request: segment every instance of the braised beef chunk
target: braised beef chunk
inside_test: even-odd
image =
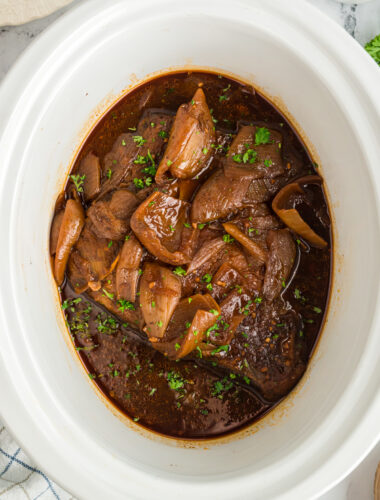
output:
[[[141,204],[132,216],[131,223],[132,230],[143,245],[157,258],[164,262],[171,264],[182,264],[188,262],[189,258],[182,250],[182,234],[187,220],[188,204],[159,192],[155,192]]]
[[[268,257],[263,290],[264,297],[270,301],[273,301],[280,293],[282,289],[286,287],[287,281],[295,261],[296,249],[293,237],[287,229],[275,231],[272,230],[268,232],[267,241],[269,249],[269,257]]]
[[[113,145],[112,150],[104,157],[103,172],[103,183],[101,189],[102,194],[116,188],[121,182],[129,183],[135,179],[139,179],[144,183],[148,177],[151,181],[155,173],[149,173],[149,166],[156,161],[162,150],[172,122],[172,116],[164,112],[147,112],[138,125],[136,131],[128,133],[123,133],[118,137]]]
[[[226,175],[232,179],[241,176],[247,176],[251,179],[257,179],[278,177],[284,173],[281,151],[282,137],[280,133],[274,130],[270,130],[265,127],[243,126],[232,143],[227,156],[225,170]]]
[[[99,290],[102,286],[102,282],[112,271],[115,267],[119,257],[120,243],[104,238],[99,238],[94,231],[94,227],[90,219],[86,219],[84,226],[79,238],[74,247],[74,251],[71,254],[68,265],[68,277],[74,289],[80,294],[89,287],[93,290]]]
[[[243,202],[251,181],[249,177],[244,176],[232,180],[226,176],[223,169],[218,169],[200,188],[196,195],[191,208],[191,219],[193,223],[205,223],[226,217],[232,213],[235,213],[245,206]]]
[[[222,367],[242,377],[248,385],[256,387],[267,401],[274,401],[286,394],[297,382],[305,369],[305,364],[302,358],[302,346],[299,342],[302,334],[302,324],[301,319],[293,310],[288,310],[286,305],[280,300],[270,303],[263,301],[253,314],[246,308],[243,313],[248,312],[244,325],[232,341],[226,351],[214,352],[213,359]]]
[[[133,193],[126,189],[119,189],[92,204],[86,213],[92,224],[94,233],[100,238],[108,238],[112,240],[120,240],[125,236],[130,226],[130,219],[139,202],[138,198]]]
[[[147,82],[129,93],[102,119],[83,146],[65,190],[56,203],[49,241],[56,281],[62,288],[62,304],[73,341],[94,382],[121,410],[146,427],[175,437],[200,438],[224,434],[256,420],[286,396],[302,377],[321,328],[328,298],[331,254],[330,221],[322,181],[300,139],[278,111],[249,86],[215,74],[192,72],[170,74]]]

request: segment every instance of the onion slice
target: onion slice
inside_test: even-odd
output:
[[[182,299],[178,305],[174,312],[163,342],[159,342],[153,343],[153,347],[162,352],[171,359],[179,359],[186,356],[199,347],[203,346],[208,336],[209,330],[216,323],[220,313],[220,307],[209,294],[202,295],[197,293],[196,295]]]
[[[328,244],[324,239],[317,234],[315,232],[301,217],[297,209],[293,208],[286,208],[286,204],[292,194],[303,194],[304,192],[301,186],[303,184],[322,184],[322,179],[318,176],[312,175],[310,176],[303,177],[294,182],[286,185],[279,191],[273,200],[272,205],[273,210],[277,215],[289,228],[309,242],[312,245],[318,248],[325,248]]]
[[[198,88],[190,102],[182,105],[178,109],[170,134],[168,144],[166,150],[157,170],[155,179],[157,184],[161,185],[165,183],[166,177],[166,173],[169,169],[171,173],[175,178],[186,179],[191,179],[207,167],[212,154],[212,150],[211,146],[215,141],[215,133],[213,121],[206,100],[205,95],[202,89]]]
[[[159,339],[163,337],[171,317],[181,297],[181,281],[171,270],[156,263],[147,263],[144,267],[140,283],[140,303],[144,319],[146,324],[145,331],[149,338]]]
[[[137,286],[139,275],[139,269],[143,253],[142,247],[136,237],[132,235],[129,235],[123,245],[118,263],[116,269],[116,286],[117,296],[119,300],[125,300],[135,302],[136,298]]]
[[[267,250],[265,250],[254,241],[248,237],[234,224],[229,222],[223,224],[224,229],[234,238],[252,255],[262,263],[266,263],[268,256]]]
[[[70,199],[67,201],[59,232],[54,263],[54,272],[56,281],[59,286],[61,285],[63,281],[67,263],[72,249],[75,244],[78,240],[84,225],[84,211],[80,202],[76,200]]]

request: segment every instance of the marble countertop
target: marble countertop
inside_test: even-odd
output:
[[[380,32],[380,0],[373,0],[366,3],[358,4],[341,3],[334,0],[304,0],[309,2],[323,11],[343,27],[362,45],[366,43]],[[65,12],[74,6],[88,0],[74,0],[71,4],[49,16],[21,26],[0,27],[0,82],[17,58],[36,36]],[[320,498],[320,500],[373,500],[373,483],[375,471],[380,459],[380,443],[369,455],[356,470],[351,473],[347,478],[327,494]]]

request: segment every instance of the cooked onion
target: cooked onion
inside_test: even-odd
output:
[[[302,219],[297,209],[293,208],[285,208],[289,197],[294,193],[304,194],[301,184],[322,184],[322,179],[318,176],[312,175],[301,178],[296,181],[285,186],[280,190],[273,200],[272,207],[275,212],[282,221],[291,229],[317,248],[324,248],[327,246],[327,242],[321,237],[315,233],[313,229]]]
[[[140,303],[144,319],[146,324],[145,331],[149,338],[162,338],[164,334],[170,319],[181,297],[181,280],[167,268],[155,263],[147,263],[144,267],[140,285]]]
[[[174,177],[182,179],[190,179],[194,177],[206,167],[212,154],[211,144],[215,142],[215,129],[203,90],[198,88],[190,102],[179,107],[174,121],[165,153],[159,165],[155,179],[158,185],[165,183],[165,174],[169,170]]]
[[[254,241],[245,235],[235,224],[231,223],[224,223],[223,226],[227,233],[234,237],[239,243],[245,247],[248,252],[264,264],[267,260],[268,254],[266,250],[265,250]]]
[[[84,223],[84,213],[83,208],[80,202],[75,200],[70,199],[67,201],[58,236],[54,266],[54,272],[57,284],[61,285],[63,281],[66,267],[70,252],[80,236]]]
[[[116,270],[116,284],[117,296],[119,300],[125,300],[135,302],[136,298],[137,285],[139,276],[139,269],[143,253],[143,250],[138,240],[131,234],[128,239],[124,242]]]
[[[179,359],[184,357],[194,350],[201,346],[207,338],[209,328],[215,324],[220,313],[220,307],[209,294],[202,295],[198,294],[182,299],[175,310],[166,333],[168,341],[153,343],[153,347],[159,350],[172,359]],[[178,331],[182,334],[178,336]]]

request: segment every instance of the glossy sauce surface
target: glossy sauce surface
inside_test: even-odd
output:
[[[244,317],[231,340],[223,340],[223,332],[211,337],[214,347],[214,354],[195,355],[196,350],[184,359],[172,360],[155,350],[142,330],[138,320],[127,321],[128,312],[114,306],[111,298],[115,277],[110,273],[102,282],[102,289],[95,292],[89,289],[80,294],[73,291],[78,284],[66,279],[61,289],[63,307],[73,342],[90,376],[100,389],[119,409],[144,426],[166,435],[192,439],[220,436],[253,422],[277,404],[302,376],[320,331],[328,300],[331,260],[331,240],[328,210],[322,187],[304,184],[304,197],[288,199],[291,207],[296,207],[303,218],[328,244],[325,248],[317,248],[295,234],[296,256],[289,278],[283,283],[281,293],[272,301],[262,300],[261,294],[252,295],[235,287],[236,300]],[[128,94],[105,115],[85,142],[74,165],[72,176],[77,174],[84,159],[91,153],[97,156],[103,168],[102,184],[114,178],[103,169],[108,155],[120,135],[135,130],[144,114],[152,112],[174,117],[179,106],[190,101],[198,87],[204,91],[215,124],[216,140],[207,169],[197,174],[202,183],[217,171],[237,133],[243,125],[252,125],[281,133],[281,155],[286,173],[267,182],[272,193],[267,205],[284,185],[298,178],[319,173],[304,146],[282,115],[250,86],[216,74],[194,72],[169,74],[145,83]],[[256,222],[267,216],[248,208],[243,208],[201,228],[199,237],[207,242],[220,230],[220,224],[232,222],[261,244],[260,232],[267,237],[266,230],[246,226],[253,217]],[[173,204],[170,223],[153,213],[148,222],[168,250],[174,252],[179,244],[168,229],[178,222],[179,205]],[[186,276],[181,274],[182,297],[210,293],[210,284],[202,269]],[[141,190],[135,181],[131,189],[141,201],[152,192],[146,184]],[[57,201],[56,214],[60,211],[65,199],[72,198],[73,187],[70,181],[63,196]],[[211,286],[213,296],[219,303],[223,298],[223,280]],[[144,249],[141,267],[157,259]],[[109,251],[116,251],[117,240],[110,239]],[[198,184],[188,201],[192,203],[197,192]],[[85,211],[92,205],[81,198]],[[159,163],[161,151],[154,160]],[[165,189],[170,193],[170,180]],[[210,268],[210,277],[217,271]],[[254,297],[255,309],[250,308]],[[168,265],[174,272],[178,267]],[[169,129],[161,136],[168,137]],[[235,307],[231,294],[231,308]],[[225,250],[233,255],[234,249]]]

